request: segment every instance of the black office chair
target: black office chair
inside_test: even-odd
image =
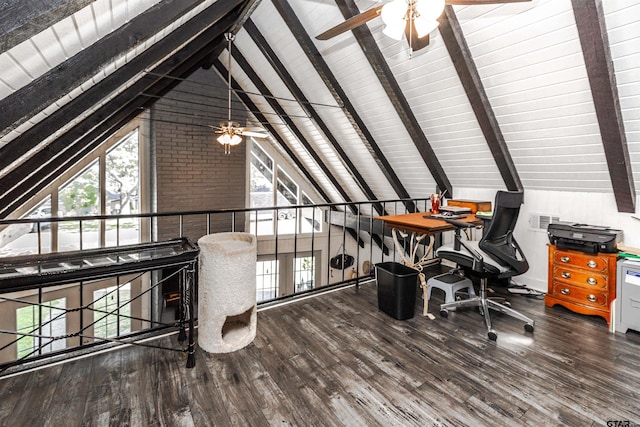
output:
[[[516,318],[526,322],[524,327],[527,332],[534,332],[534,321],[509,307],[507,302],[501,303],[496,299],[487,297],[487,283],[490,278],[497,279],[509,278],[522,274],[528,270],[528,263],[513,235],[521,204],[523,203],[523,191],[516,192],[498,191],[495,200],[492,218],[484,232],[480,241],[462,241],[460,230],[474,225],[450,219],[445,220],[456,227],[454,246],[442,246],[436,252],[437,256],[454,262],[462,269],[481,278],[481,288],[478,296],[441,305],[441,315],[446,317],[449,309],[465,307],[479,307],[487,326],[489,339],[496,341],[498,335],[492,328],[489,312],[492,309]]]

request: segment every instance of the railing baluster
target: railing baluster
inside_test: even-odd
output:
[[[42,254],[42,242],[41,227],[41,223],[39,222],[37,222],[37,252],[38,254]]]
[[[325,261],[330,261],[331,255],[332,255],[331,250],[331,240],[332,218],[333,212],[330,207],[327,211],[328,220],[327,223],[327,251],[326,251],[328,259]],[[330,262],[326,262],[327,267],[327,285],[329,285],[331,281],[331,273],[332,273],[331,269]]]
[[[312,213],[311,236],[311,252],[313,267],[312,277],[313,277],[314,288],[318,287],[318,283],[316,283],[316,272],[317,264],[314,250],[315,236],[315,218],[316,208],[312,206]]]
[[[359,275],[360,255],[360,247],[358,243],[356,246],[356,262],[355,260],[356,266],[356,288],[359,288],[359,284],[360,280],[359,281],[360,273]],[[360,218],[361,208],[362,208],[360,203],[358,203],[357,208],[358,206],[356,221],[357,219],[356,228],[356,235],[359,239],[360,233]]]

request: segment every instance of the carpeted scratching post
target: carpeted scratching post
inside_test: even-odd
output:
[[[254,234],[235,232],[209,234],[197,240],[200,248],[199,261],[198,306],[198,346],[209,353],[226,353],[236,351],[250,344],[255,339],[257,318],[256,305],[256,282],[257,240]]]

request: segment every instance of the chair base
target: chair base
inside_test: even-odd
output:
[[[497,338],[497,333],[493,330],[489,313],[490,309],[506,314],[525,322],[525,331],[533,333],[535,326],[535,322],[531,319],[519,312],[507,306],[508,302],[500,303],[494,298],[487,297],[487,278],[481,278],[480,296],[468,299],[441,304],[440,315],[446,318],[449,310],[454,310],[458,308],[469,307],[479,307],[481,313],[484,317],[488,332],[489,339],[495,341]],[[501,298],[499,300],[505,300]]]

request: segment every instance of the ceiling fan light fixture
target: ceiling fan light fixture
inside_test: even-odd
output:
[[[404,28],[408,8],[407,7],[407,2],[404,0],[393,0],[382,7],[380,14],[382,20],[385,25],[395,27],[400,25]]]
[[[234,146],[240,144],[242,141],[242,137],[234,133],[226,132],[222,134],[217,138],[218,142],[223,145],[229,145]]]
[[[445,0],[414,0],[413,4],[415,17],[414,15],[415,21],[422,20],[429,23],[435,22],[437,27],[437,20],[442,14],[445,7]]]
[[[438,21],[436,20],[431,21],[420,16],[414,20],[414,23],[418,37],[422,38],[430,33],[438,27]]]
[[[386,25],[384,29],[383,28],[383,33],[387,36],[393,39],[399,41],[403,39],[405,26],[404,20],[396,22],[398,23],[390,24]]]

